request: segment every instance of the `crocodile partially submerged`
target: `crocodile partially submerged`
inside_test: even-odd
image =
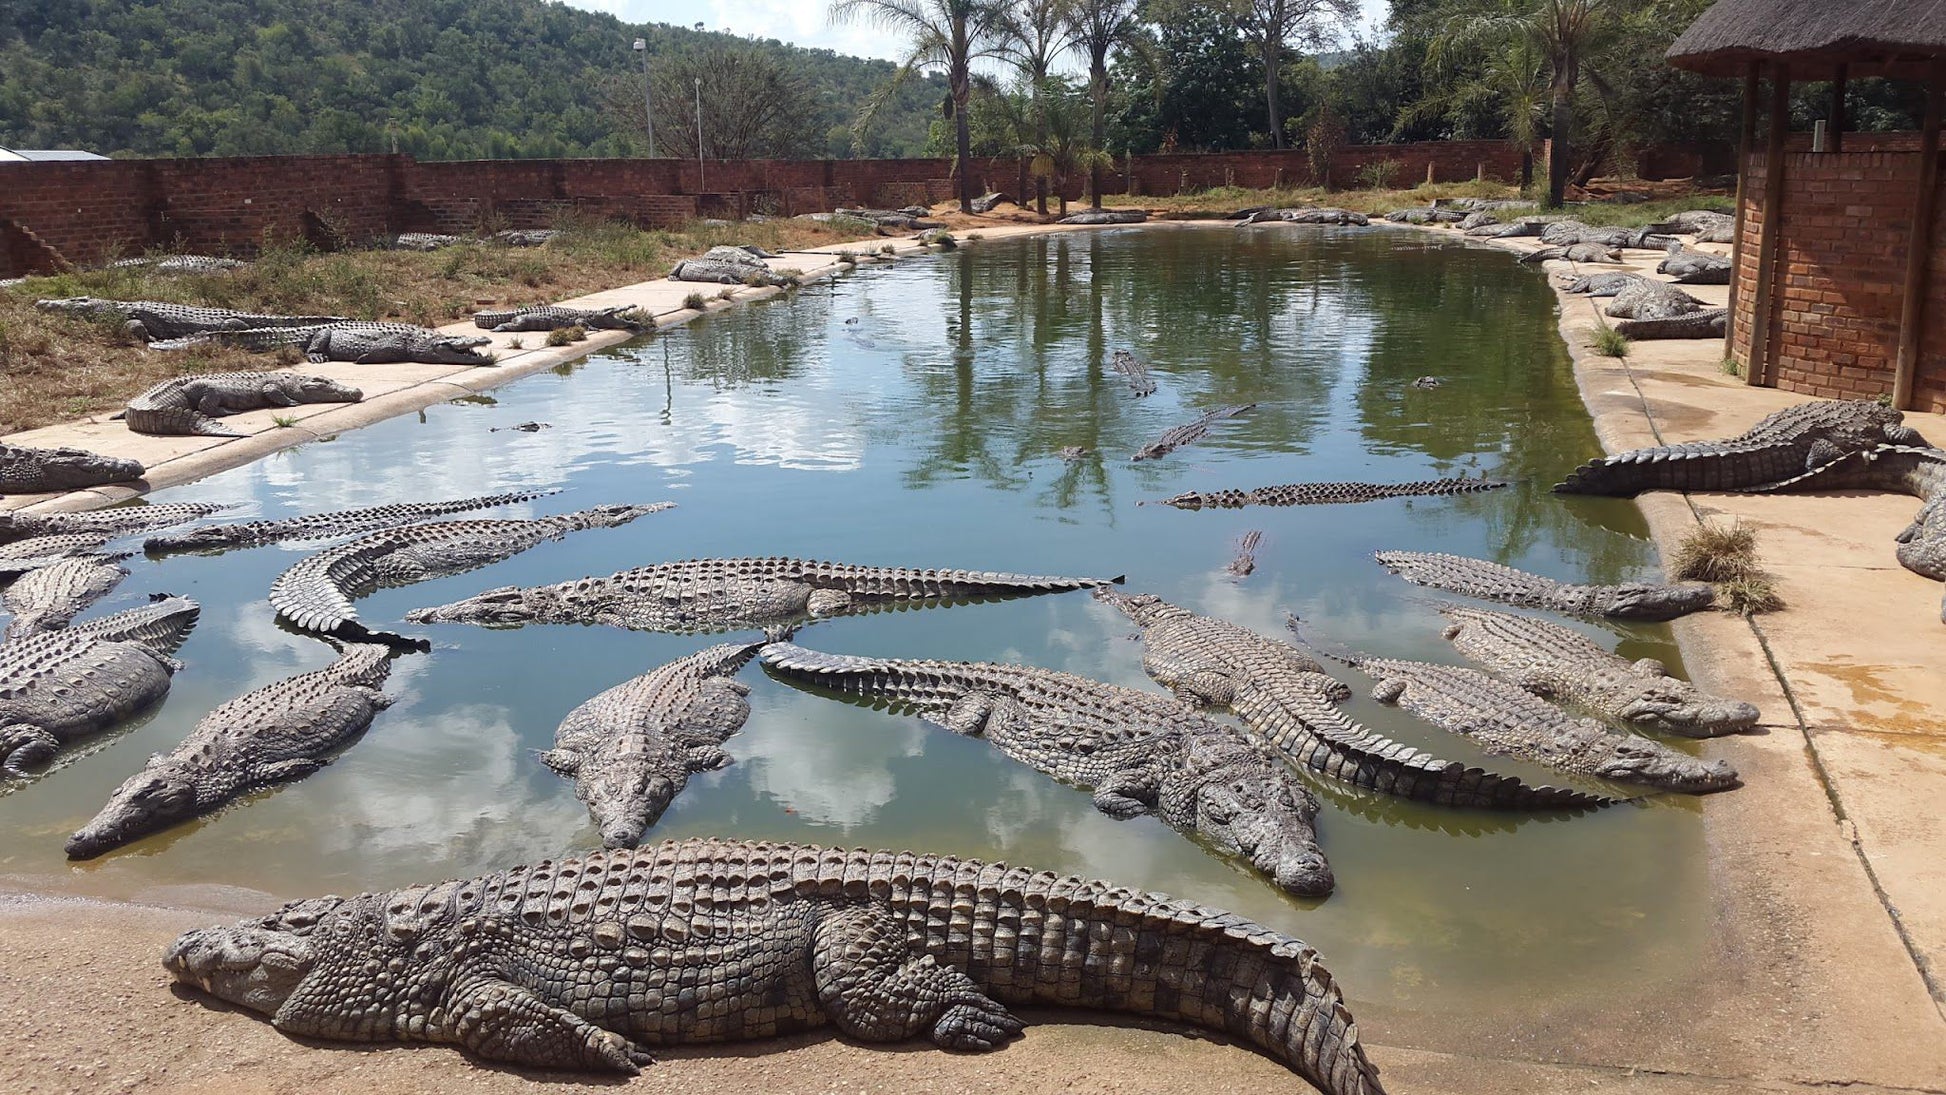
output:
[[[201,611],[195,602],[180,598],[164,598],[144,606],[55,630],[36,630],[0,644],[0,774],[26,779],[29,767],[49,762],[64,745],[118,724],[158,702],[166,694],[179,663],[168,656],[183,643]]]
[[[1711,607],[1715,590],[1706,583],[1586,585],[1561,582],[1489,561],[1451,554],[1404,551],[1378,551],[1372,557],[1384,567],[1411,583],[1496,602],[1544,609],[1582,617],[1658,621],[1671,619]]]
[[[19,511],[0,513],[0,543],[32,536],[97,533],[117,537],[176,526],[231,508],[227,503],[173,502],[141,505],[127,505],[92,511],[42,513]]]
[[[1125,595],[1103,589],[1094,595],[1120,610],[1142,628],[1144,670],[1186,703],[1228,708],[1241,719],[1252,739],[1322,778],[1345,787],[1439,805],[1499,810],[1574,809],[1602,805],[1606,799],[1569,789],[1531,786],[1515,778],[1439,759],[1383,737],[1352,721],[1338,706],[1350,691],[1302,651],[1223,620],[1199,615],[1150,595]]]
[[[212,331],[201,335],[150,343],[152,349],[186,349],[211,341],[262,354],[290,346],[300,349],[310,363],[341,361],[358,364],[413,363],[485,366],[495,363],[491,353],[479,349],[491,343],[488,337],[454,335],[410,324],[352,321],[317,326],[258,328],[235,331]]]
[[[1609,317],[1635,319],[1664,319],[1705,310],[1706,305],[1670,283],[1643,279],[1619,291],[1604,311]]]
[[[1272,759],[1236,730],[1199,713],[1176,699],[1030,666],[832,655],[781,642],[763,647],[762,664],[775,674],[923,715],[952,732],[982,738],[1011,759],[1092,793],[1095,808],[1119,820],[1152,813],[1167,825],[1255,868],[1288,892],[1310,896],[1329,894],[1335,881],[1316,839],[1314,823],[1320,804],[1287,766]]]
[[[1224,568],[1232,577],[1240,579],[1253,573],[1256,566],[1256,553],[1262,542],[1263,534],[1262,530],[1250,529],[1241,534],[1235,542],[1235,550],[1231,561]]]
[[[1674,317],[1624,320],[1614,325],[1617,332],[1630,341],[1719,338],[1724,336],[1727,323],[1727,308],[1716,308],[1702,310]]]
[[[0,494],[27,494],[71,491],[142,478],[147,469],[139,462],[131,459],[107,456],[71,447],[41,448],[0,443]]]
[[[217,331],[236,331],[256,328],[303,327],[349,321],[348,317],[323,315],[301,316],[239,312],[230,309],[197,307],[154,301],[122,301],[85,297],[39,300],[36,305],[39,310],[99,321],[120,317],[129,336],[145,342],[180,338]]]
[[[1024,1028],[1009,1007],[1042,1006],[1114,1011],[1209,1029],[1253,1045],[1328,1095],[1384,1095],[1338,988],[1312,947],[1228,912],[1105,883],[952,857],[749,842],[690,840],[515,868],[474,879],[376,894],[308,899],[233,925],[189,931],[171,945],[162,962],[175,981],[263,1015],[290,1036],[352,1042],[411,1041],[461,1046],[483,1059],[521,1066],[635,1073],[651,1061],[646,1047],[750,1041],[830,1025],[859,1042],[886,1043],[928,1037],[941,1047],[974,1052],[995,1049]]]
[[[1770,414],[1737,437],[1633,450],[1598,459],[1581,466],[1553,489],[1558,492],[1630,497],[1647,490],[1719,491],[1743,490],[1786,480],[1852,452],[1875,449],[1882,445],[1925,446],[1925,441],[1912,429],[1902,425],[1902,413],[1872,400],[1828,400],[1798,404]]]
[[[881,607],[1033,595],[1095,587],[1122,580],[1029,575],[967,570],[882,567],[776,557],[682,560],[544,586],[501,588],[446,605],[410,611],[405,619],[419,623],[466,623],[489,626],[518,626],[530,623],[593,624],[678,633],[722,631],[869,612]]]
[[[1656,267],[1657,272],[1670,275],[1676,283],[1693,284],[1727,285],[1731,277],[1731,263],[1729,257],[1686,248],[1679,239],[1668,244],[1667,255]]]
[[[200,527],[183,533],[146,539],[143,550],[152,554],[186,551],[219,551],[287,541],[317,540],[369,533],[416,523],[433,517],[530,501],[556,493],[554,487],[427,503],[398,503],[279,519]]]
[[[1637,735],[1615,732],[1590,719],[1573,716],[1507,682],[1473,669],[1347,654],[1345,660],[1378,682],[1372,694],[1380,702],[1396,704],[1436,726],[1470,738],[1490,753],[1518,756],[1572,775],[1689,793],[1702,793],[1736,787],[1739,776],[1726,761],[1706,762]]]
[[[1146,365],[1127,350],[1115,350],[1111,359],[1111,369],[1123,377],[1135,396],[1141,397],[1152,394],[1157,390],[1157,386]]]
[[[151,755],[142,770],[122,783],[95,817],[68,839],[65,852],[71,859],[88,859],[216,810],[249,793],[303,779],[324,766],[338,750],[364,732],[375,716],[392,701],[378,690],[389,673],[391,652],[380,645],[351,645],[331,666],[276,681],[216,707],[170,753]]]
[[[548,331],[577,326],[587,330],[619,329],[639,332],[652,324],[654,320],[635,305],[626,305],[596,309],[583,309],[552,305],[480,311],[473,316],[476,327],[497,332],[519,332]]]
[[[10,640],[36,630],[58,628],[113,590],[130,572],[113,561],[90,557],[73,557],[29,571],[6,588],[0,600],[13,617],[0,641]]]
[[[1166,430],[1157,440],[1134,453],[1132,459],[1138,461],[1157,458],[1168,454],[1183,445],[1192,443],[1207,435],[1215,423],[1241,415],[1255,408],[1254,403],[1220,407],[1210,410],[1192,422]]]
[[[721,744],[739,730],[749,716],[748,687],[732,679],[764,643],[719,644],[664,665],[600,693],[572,710],[556,729],[554,747],[539,756],[550,769],[575,781],[577,797],[587,806],[607,848],[634,847],[686,785],[690,773],[722,768],[732,760]]]
[[[110,539],[106,533],[68,533],[29,537],[0,546],[0,583],[38,569],[52,566],[68,559],[98,555]]]
[[[156,385],[134,398],[120,416],[132,431],[149,434],[236,437],[246,436],[215,421],[218,417],[259,409],[321,403],[359,402],[363,392],[326,377],[278,371],[203,374],[171,378]]]
[[[1348,482],[1298,483],[1241,490],[1229,489],[1207,492],[1186,492],[1160,500],[1160,504],[1187,509],[1218,508],[1238,508],[1249,505],[1283,506],[1345,504],[1404,497],[1461,495],[1505,488],[1509,483],[1476,477],[1455,477],[1426,481],[1392,484]]]
[[[471,571],[583,529],[620,527],[641,516],[673,507],[673,502],[642,505],[618,504],[527,520],[473,520],[416,525],[381,531],[313,555],[288,568],[272,583],[269,598],[272,608],[301,628],[329,633],[357,619],[352,601],[382,589],[395,588]]]
[[[1497,611],[1450,604],[1439,607],[1449,623],[1442,633],[1464,656],[1539,697],[1574,705],[1636,728],[1700,738],[1742,732],[1755,726],[1761,715],[1750,703],[1714,696],[1670,674],[1662,663],[1650,658],[1631,662],[1605,650],[1579,633],[1547,621]]]

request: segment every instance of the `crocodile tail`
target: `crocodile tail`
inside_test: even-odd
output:
[[[199,619],[200,607],[194,600],[167,595],[152,595],[151,603],[107,616],[70,624],[67,630],[112,642],[132,642],[165,656],[175,651],[185,642]]]
[[[272,583],[268,599],[275,610],[302,628],[317,631],[329,631],[358,617],[352,601],[359,597],[368,596],[379,588],[378,576],[367,555],[367,545],[353,544],[323,552],[306,558],[283,572]]]
[[[808,562],[792,577],[816,588],[841,589],[855,597],[897,599],[971,597],[1016,594],[1022,595],[1092,588],[1123,582],[1126,577],[1100,578],[1052,576],[968,570],[863,566],[825,562]]]
[[[392,663],[393,650],[387,646],[374,643],[346,643],[340,649],[340,658],[325,670],[338,684],[378,688],[388,678]]]
[[[154,435],[240,437],[245,435],[221,425],[215,420],[186,408],[130,408],[125,412],[128,428],[134,432]]]
[[[1785,478],[1803,470],[1803,457],[1795,446],[1734,445],[1721,442],[1704,442],[1633,450],[1589,462],[1576,469],[1552,489],[1556,492],[1631,497],[1648,490],[1709,491],[1736,490]]]

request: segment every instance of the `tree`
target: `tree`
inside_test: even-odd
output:
[[[1546,63],[1529,37],[1512,39],[1504,49],[1488,58],[1484,67],[1455,79],[1449,79],[1400,114],[1400,128],[1423,116],[1442,115],[1454,123],[1461,137],[1474,136],[1465,129],[1475,115],[1486,114],[1503,127],[1506,138],[1522,152],[1521,187],[1532,185],[1533,154],[1545,125],[1550,96],[1546,74]],[[1451,75],[1434,71],[1434,79]]]
[[[698,112],[700,108],[704,155],[721,160],[793,157],[817,148],[810,84],[775,54],[752,43],[732,39],[716,41],[657,58],[650,93],[657,119],[658,153],[688,160],[698,157]],[[611,114],[627,129],[644,129],[641,74],[613,81],[607,98]]]
[[[1117,51],[1116,70],[1125,84],[1147,84],[1124,97],[1118,123],[1127,133],[1125,146],[1135,152],[1192,150],[1215,151],[1250,147],[1252,136],[1265,128],[1259,59],[1242,36],[1233,15],[1221,6],[1187,0],[1153,0],[1145,7],[1152,24],[1139,30],[1144,45]]]
[[[1054,59],[1067,49],[1072,0],[1016,0],[1013,6],[1002,10],[1001,39],[997,53],[1017,69],[1027,84],[1032,116],[1038,127],[1033,134],[1036,144],[1045,144],[1046,134],[1039,105],[1040,89],[1047,82]],[[1021,158],[1019,203],[1025,205],[1028,162]],[[1045,174],[1035,188],[1039,213],[1046,214]]]
[[[1358,0],[1232,0],[1236,19],[1257,50],[1263,66],[1269,129],[1273,148],[1284,148],[1283,121],[1280,109],[1279,89],[1283,55],[1286,48],[1295,44],[1322,45],[1333,32],[1335,23],[1350,23],[1359,13]]]
[[[1133,33],[1137,26],[1137,0],[1073,0],[1069,18],[1069,28],[1076,47],[1088,55],[1092,112],[1091,140],[1095,149],[1105,153],[1105,112],[1110,88],[1108,62],[1109,51],[1120,45],[1138,48],[1141,40]],[[1090,168],[1090,196],[1092,209],[1101,209],[1101,188],[1100,167]]]
[[[996,53],[1007,12],[1001,0],[834,0],[830,16],[841,23],[861,17],[884,28],[911,36],[912,47],[886,90],[894,89],[923,65],[934,64],[945,66],[955,129],[958,188],[962,212],[970,212],[973,199],[970,140],[967,111],[972,88],[972,62]],[[877,95],[861,117],[861,126],[874,112],[881,98]]]

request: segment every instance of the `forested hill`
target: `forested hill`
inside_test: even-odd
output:
[[[629,47],[641,30],[607,15],[536,0],[22,0],[0,5],[0,145],[27,148],[81,148],[103,153],[174,156],[405,151],[425,159],[642,154],[641,62]],[[850,155],[849,124],[861,105],[894,72],[891,63],[662,25],[648,27],[653,59],[726,51],[762,54],[804,88],[807,110],[776,155]],[[863,151],[872,155],[920,155],[943,94],[943,81],[912,80],[880,113]]]

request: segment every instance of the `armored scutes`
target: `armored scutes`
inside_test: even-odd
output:
[[[1116,225],[1140,223],[1145,222],[1148,216],[1147,211],[1129,210],[1127,211],[1091,211],[1072,214],[1059,219],[1056,223],[1071,225]]]
[[[1391,659],[1347,656],[1347,661],[1378,682],[1372,695],[1381,702],[1393,703],[1446,730],[1469,737],[1491,753],[1523,757],[1569,774],[1689,793],[1704,793],[1737,786],[1737,772],[1725,761],[1705,762],[1639,736],[1611,731],[1592,720],[1572,716],[1514,685],[1472,669]]]
[[[634,847],[686,785],[689,773],[722,768],[732,760],[721,744],[740,729],[750,714],[746,687],[732,678],[764,644],[720,644],[662,666],[601,693],[574,709],[556,729],[554,747],[539,758],[559,775],[575,780],[577,797],[586,804],[607,848]]]
[[[1175,699],[1030,666],[856,657],[828,654],[785,643],[771,643],[760,654],[764,666],[775,674],[923,714],[952,732],[985,739],[1009,758],[1092,793],[1096,808],[1118,820],[1153,813],[1166,824],[1252,866],[1291,893],[1322,897],[1335,883],[1314,833],[1319,802],[1285,765],[1273,760],[1237,731],[1202,715]]]
[[[1772,413],[1738,436],[1727,439],[1634,450],[1595,460],[1576,469],[1554,491],[1629,497],[1647,490],[1735,491],[1786,480],[1852,452],[1874,449],[1882,445],[1926,445],[1916,431],[1902,425],[1902,413],[1871,400],[1806,402]]]
[[[1137,451],[1131,459],[1138,461],[1157,458],[1172,452],[1180,446],[1192,443],[1206,436],[1216,422],[1235,417],[1254,409],[1256,405],[1251,403],[1221,407],[1208,411],[1192,422],[1167,430],[1155,441]]]
[[[420,623],[450,622],[494,626],[517,626],[529,623],[599,624],[644,630],[682,633],[722,631],[868,612],[886,606],[1032,595],[1094,587],[1122,580],[1029,575],[979,571],[869,566],[775,557],[765,558],[697,559],[655,565],[545,586],[499,588],[452,604],[410,611],[405,619]]]
[[[149,434],[236,437],[245,436],[214,421],[218,417],[259,409],[320,403],[359,402],[363,392],[325,377],[285,372],[238,372],[177,377],[161,382],[130,401],[126,411],[114,417],[124,418],[132,431]]]
[[[1251,738],[1323,778],[1351,788],[1441,805],[1490,809],[1586,808],[1606,802],[1600,797],[1562,788],[1529,786],[1520,780],[1445,761],[1385,738],[1351,721],[1336,704],[1351,693],[1303,652],[1223,620],[1197,615],[1153,596],[1097,591],[1095,595],[1124,613],[1142,628],[1144,671],[1186,703],[1226,707],[1241,718]]]
[[[0,545],[0,582],[72,558],[95,555],[106,545],[109,537],[102,533],[71,533],[31,537]]]
[[[429,252],[457,245],[465,241],[457,235],[437,233],[409,232],[400,234],[392,241],[392,248],[397,250]]]
[[[1538,264],[1551,260],[1561,260],[1580,263],[1617,263],[1621,261],[1621,250],[1604,245],[1591,243],[1547,246],[1533,250],[1521,256],[1518,261],[1524,264]]]
[[[762,260],[776,256],[757,248],[718,246],[710,249],[702,257],[679,261],[669,274],[669,280],[734,284],[784,285],[789,283],[789,279],[774,275]]]
[[[391,701],[378,690],[390,671],[390,652],[381,646],[352,645],[329,667],[280,680],[220,705],[203,718],[175,750],[150,757],[142,770],[122,783],[97,815],[67,840],[66,853],[72,859],[87,859],[215,810],[252,791],[301,780],[321,768],[335,751],[361,734]]]
[[[1534,220],[1523,220],[1508,223],[1479,227],[1468,231],[1467,235],[1475,238],[1498,239],[1537,237],[1544,231],[1547,222]]]
[[[84,297],[37,301],[36,307],[41,310],[96,320],[121,317],[130,336],[145,342],[181,338],[217,331],[233,331],[257,328],[304,327],[348,321],[348,316],[296,316],[239,312],[230,309],[195,307],[157,301],[121,301]]]
[[[174,275],[208,276],[230,272],[244,267],[247,263],[233,258],[192,254],[182,254],[160,257],[137,257],[119,260],[110,264],[112,268],[143,268],[155,273]]]
[[[460,336],[408,324],[353,321],[312,327],[260,328],[237,331],[219,331],[191,337],[150,343],[153,349],[184,349],[211,340],[261,354],[288,346],[301,348],[310,363],[341,361],[359,364],[410,362],[484,367],[495,363],[491,353],[480,350],[492,341],[484,336]]]
[[[1626,583],[1614,585],[1577,585],[1549,579],[1494,562],[1450,554],[1401,551],[1379,551],[1373,556],[1381,565],[1411,583],[1496,602],[1546,609],[1582,617],[1661,621],[1709,608],[1714,600],[1713,588],[1703,582],[1672,585],[1649,583]]]
[[[1606,315],[1617,318],[1644,319],[1664,319],[1705,310],[1705,304],[1669,283],[1643,279],[1619,291],[1605,310]]]
[[[1730,257],[1685,248],[1679,240],[1669,243],[1667,257],[1658,264],[1656,272],[1670,275],[1676,283],[1693,284],[1727,285],[1731,275]]]
[[[477,312],[473,318],[478,328],[500,332],[548,331],[577,326],[587,330],[619,329],[638,332],[653,324],[653,319],[634,306],[620,306],[597,309],[584,309],[547,305]]]
[[[1506,482],[1470,477],[1451,478],[1398,484],[1377,484],[1353,482],[1299,483],[1240,490],[1230,489],[1208,492],[1186,492],[1161,500],[1161,504],[1187,509],[1216,508],[1238,508],[1249,505],[1283,506],[1345,504],[1402,497],[1459,495],[1494,490],[1509,486]]]
[[[92,511],[38,513],[19,511],[0,513],[0,542],[35,536],[74,534],[99,534],[116,537],[183,524],[231,508],[225,503],[175,502],[143,505],[127,505]]]
[[[1338,988],[1311,947],[1230,913],[1104,883],[951,857],[693,839],[517,868],[475,879],[349,898],[327,897],[294,903],[264,917],[186,933],[168,949],[163,965],[178,982],[262,1014],[291,1036],[355,1042],[418,1041],[462,1046],[482,1058],[525,1066],[634,1073],[651,1059],[643,1047],[747,1041],[830,1025],[861,1042],[895,1042],[921,1037],[962,1052],[995,1049],[1024,1027],[1008,1008],[1035,1005],[1117,1011],[1218,1031],[1261,1049],[1328,1095],[1384,1095]]]
[[[1614,325],[1617,332],[1630,341],[1685,339],[1723,338],[1727,323],[1727,308],[1714,308],[1673,317],[1625,320]]]
[[[143,550],[156,554],[180,551],[217,551],[287,541],[315,540],[368,533],[412,524],[432,517],[535,500],[558,492],[551,488],[427,503],[402,503],[271,520],[201,527],[177,535],[147,538]]]
[[[1581,275],[1566,279],[1563,288],[1567,293],[1584,294],[1591,297],[1614,297],[1624,290],[1645,280],[1641,275],[1623,271],[1607,271],[1593,274]]]
[[[179,598],[166,598],[149,605],[57,630],[37,630],[0,644],[0,773],[25,779],[28,767],[47,763],[64,745],[118,724],[162,699],[179,664],[169,657],[194,626],[200,610],[194,602]]]
[[[1672,241],[1669,236],[1644,229],[1590,226],[1575,220],[1565,219],[1547,223],[1540,235],[1541,241],[1551,245],[1597,245],[1609,248],[1664,249]]]
[[[1111,359],[1111,367],[1115,373],[1122,375],[1135,396],[1142,397],[1152,394],[1158,389],[1146,365],[1129,352],[1124,350],[1115,350]]]
[[[73,557],[29,571],[6,588],[0,599],[13,618],[0,641],[16,638],[33,631],[60,627],[114,589],[130,572],[113,562],[87,557]]]
[[[0,494],[25,494],[63,492],[137,479],[145,474],[145,467],[136,460],[107,456],[73,448],[38,448],[0,443]]]
[[[1260,210],[1239,222],[1239,227],[1262,223],[1284,223],[1353,226],[1364,226],[1370,223],[1367,215],[1338,208],[1326,207],[1322,208],[1289,208]]]
[[[646,505],[607,505],[572,513],[527,520],[477,520],[426,524],[378,532],[309,557],[286,570],[273,581],[269,597],[272,607],[299,627],[328,633],[358,618],[351,601],[385,588],[394,588],[471,571],[582,529],[620,527],[644,515],[673,507],[667,502]]]
[[[1761,717],[1757,708],[1747,703],[1709,695],[1691,683],[1671,676],[1663,664],[1650,658],[1630,662],[1599,647],[1585,636],[1556,624],[1524,616],[1457,605],[1441,605],[1440,610],[1450,623],[1442,633],[1464,656],[1541,698],[1572,704],[1636,728],[1696,737],[1710,737],[1749,730]]]
[[[1711,239],[1716,235],[1733,230],[1735,218],[1728,214],[1707,210],[1692,210],[1675,214],[1661,222],[1649,225],[1648,230],[1655,233],[1696,235],[1700,241],[1731,242],[1731,239]]]

